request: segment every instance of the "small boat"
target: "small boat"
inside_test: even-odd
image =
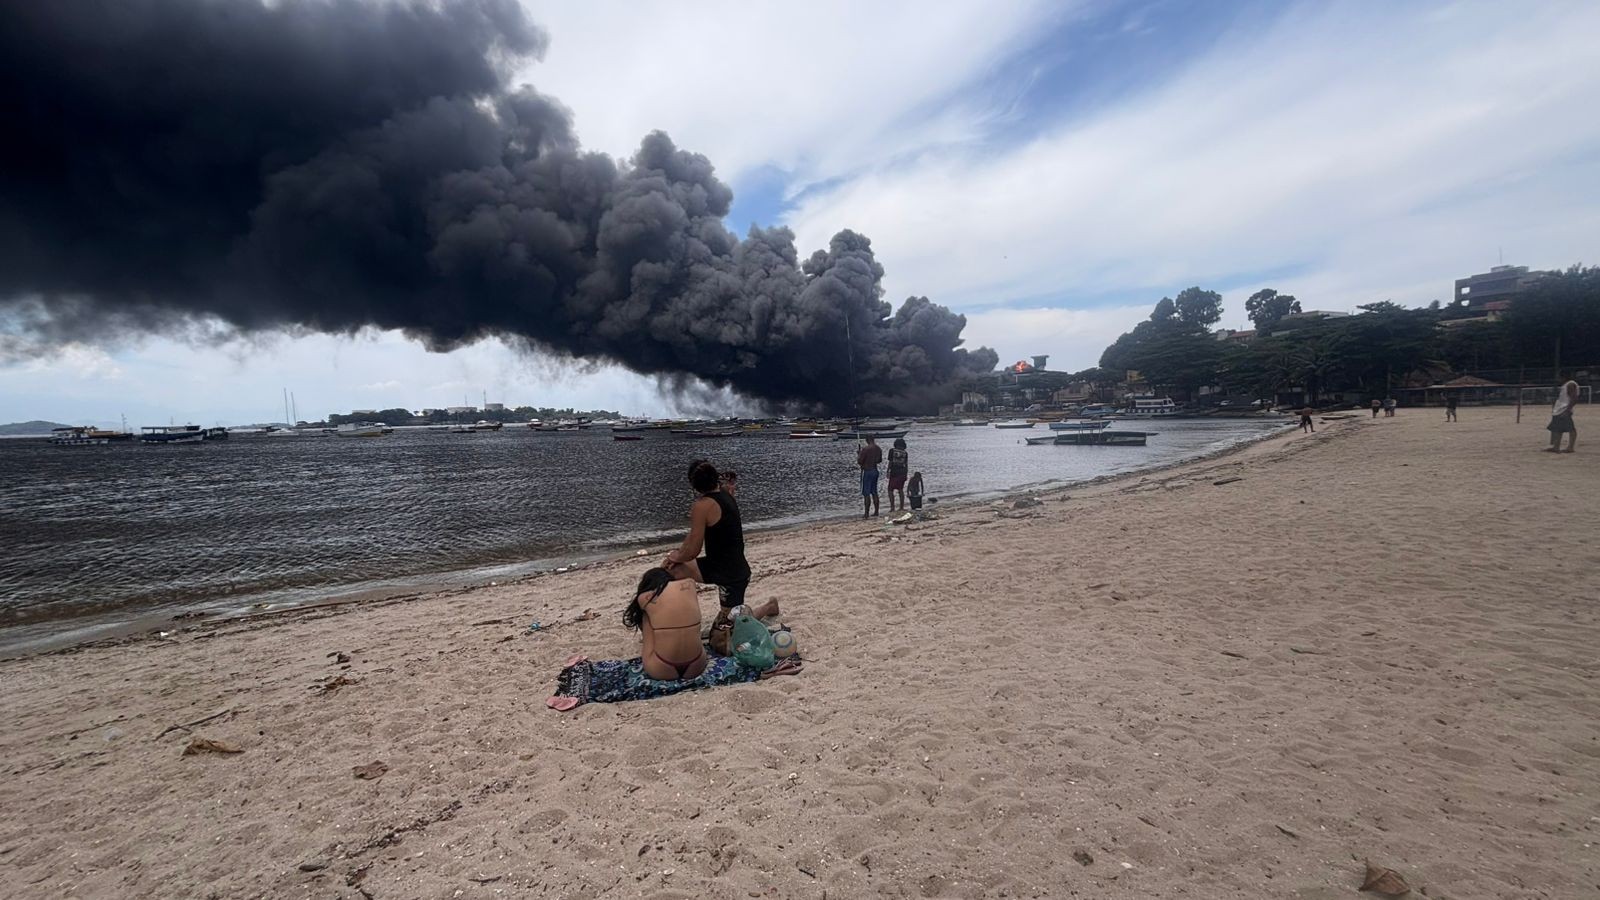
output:
[[[1115,407],[1103,404],[1094,404],[1082,407],[1079,411],[1079,415],[1085,418],[1109,416],[1120,411]]]
[[[810,432],[791,432],[788,437],[792,440],[825,439],[833,438],[834,434],[826,432],[814,431]]]
[[[644,440],[643,435],[633,434],[613,434],[613,441],[640,441]]]
[[[688,432],[687,436],[693,438],[722,438],[742,436],[745,432],[739,428],[731,429],[708,429]]]
[[[1068,431],[1099,430],[1107,428],[1112,424],[1112,420],[1106,419],[1096,420],[1071,420],[1051,422],[1048,427],[1053,431]]]
[[[203,430],[207,441],[213,441],[226,440],[230,437],[228,429],[221,427],[216,427]]]
[[[382,437],[384,433],[384,426],[380,423],[346,423],[338,426],[334,434],[340,437]]]
[[[883,420],[875,420],[858,423],[854,430],[863,433],[880,433],[892,431],[899,431],[903,433],[908,430],[912,423]]]
[[[1028,445],[1052,445],[1056,443],[1056,434],[1036,437],[1029,437],[1025,439]]]
[[[84,426],[52,428],[50,443],[60,446],[80,446],[103,445],[110,443],[111,438],[97,434],[94,429]]]
[[[962,419],[952,424],[957,427],[981,427],[990,424],[986,421],[977,419]]]
[[[526,423],[526,427],[533,429],[538,429],[542,427],[543,423],[541,419],[535,418]]]
[[[484,420],[479,420],[471,426],[472,430],[477,431],[500,431],[504,424],[500,422],[491,422]]]
[[[1096,446],[1146,446],[1147,440],[1151,433],[1146,432],[1101,430],[1057,433],[1054,437],[1054,443],[1063,445]]]
[[[905,430],[893,431],[867,431],[841,430],[831,435],[837,440],[857,440],[870,437],[876,439],[891,439],[904,437],[909,432]]]
[[[994,427],[998,429],[1029,429],[1033,428],[1035,423],[1027,421],[1023,421],[1011,420],[1013,421],[1000,422],[994,423]]]
[[[651,429],[651,424],[647,422],[626,422],[611,425],[611,430],[613,433],[626,432],[641,432]]]
[[[206,439],[206,432],[198,426],[193,425],[177,426],[150,426],[142,427],[139,439],[142,443],[160,444],[200,443]]]

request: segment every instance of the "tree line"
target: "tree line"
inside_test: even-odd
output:
[[[1576,267],[1542,276],[1517,296],[1499,319],[1490,322],[1462,302],[1411,309],[1387,300],[1358,306],[1359,314],[1336,317],[1295,317],[1302,310],[1298,298],[1266,287],[1246,300],[1246,310],[1257,331],[1250,341],[1223,340],[1211,329],[1221,318],[1221,295],[1195,286],[1157,302],[1150,317],[1106,347],[1098,367],[1077,374],[1096,385],[1120,382],[1128,371],[1137,371],[1144,382],[1185,400],[1195,397],[1202,388],[1214,388],[1228,395],[1270,399],[1283,390],[1304,389],[1311,401],[1334,392],[1377,398],[1415,378],[1446,378],[1455,373],[1491,370],[1525,370],[1529,381],[1557,380],[1564,369],[1600,363],[1600,267]]]

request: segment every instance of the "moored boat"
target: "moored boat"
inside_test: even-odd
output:
[[[998,429],[1029,429],[1033,428],[1035,423],[1029,421],[1025,421],[1011,420],[1013,421],[998,422],[994,423],[994,427]]]
[[[622,434],[613,434],[613,441],[620,441],[629,442],[636,441],[640,441],[644,440],[643,436],[638,434]]]
[[[1050,435],[1035,437],[1029,437],[1025,439],[1028,445],[1047,445],[1056,443],[1056,435]]]
[[[1150,432],[1100,430],[1100,431],[1058,432],[1054,438],[1055,444],[1089,446],[1146,446]]]
[[[199,443],[207,438],[206,432],[196,425],[170,426],[142,426],[139,438],[142,443],[160,444]]]
[[[334,434],[340,437],[382,437],[384,433],[384,425],[380,423],[346,423],[338,426]]]
[[[810,432],[791,432],[788,437],[792,440],[828,439],[835,436],[831,433],[816,431]]]
[[[110,437],[97,435],[93,429],[82,425],[51,429],[50,443],[59,446],[83,446],[102,445],[110,443]]]
[[[841,430],[832,435],[835,439],[844,440],[857,440],[870,437],[876,439],[892,439],[906,436],[908,431],[904,430],[894,431],[867,431]]]
[[[689,432],[687,436],[693,438],[722,438],[742,436],[745,432],[740,428],[733,428],[731,429],[707,429]]]
[[[972,419],[961,419],[951,424],[957,427],[981,427],[989,424],[986,420]]]
[[[1101,430],[1109,427],[1113,421],[1109,419],[1099,419],[1095,420],[1071,420],[1052,422],[1047,426],[1053,431],[1070,431]]]
[[[1119,416],[1134,418],[1155,418],[1175,416],[1178,412],[1176,404],[1168,397],[1137,396],[1130,398],[1130,405],[1117,413]]]

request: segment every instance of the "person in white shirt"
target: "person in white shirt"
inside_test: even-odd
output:
[[[1575,451],[1577,433],[1573,419],[1574,407],[1579,395],[1579,387],[1575,380],[1568,380],[1560,389],[1552,409],[1552,417],[1548,429],[1551,433],[1551,443],[1546,452],[1565,452],[1570,453]],[[1567,448],[1563,451],[1559,448],[1563,433],[1569,436]]]

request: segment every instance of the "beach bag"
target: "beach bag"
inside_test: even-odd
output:
[[[734,658],[746,666],[761,671],[772,668],[776,661],[774,646],[766,626],[748,613],[743,606],[734,611],[731,641]]]

